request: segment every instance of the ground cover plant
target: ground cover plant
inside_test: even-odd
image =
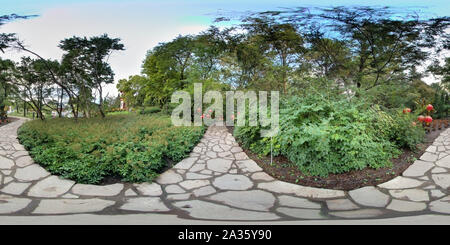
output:
[[[172,127],[169,116],[159,115],[148,116],[132,114],[119,114],[117,115],[109,115],[105,118],[80,118],[76,121],[72,119],[58,118],[44,121],[36,120],[25,123],[18,131],[19,140],[29,151],[35,161],[52,173],[81,183],[94,184],[101,183],[107,176],[119,176],[122,181],[135,182],[151,181],[163,170],[167,167],[169,161],[178,162],[186,156],[200,139],[204,132],[204,127]]]

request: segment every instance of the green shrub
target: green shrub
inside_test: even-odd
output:
[[[157,113],[161,111],[161,108],[157,107],[146,107],[142,109],[140,109],[138,113],[142,115],[147,115]]]
[[[325,98],[319,95],[311,94],[300,97],[292,96],[280,104],[280,131],[278,135],[272,138],[262,138],[259,132],[261,127],[236,127],[234,133],[238,141],[245,147],[256,153],[263,155],[269,154],[271,141],[274,155],[284,155],[304,173],[315,176],[326,176],[331,173],[340,173],[367,168],[377,168],[391,166],[390,159],[400,153],[398,147],[407,146],[411,147],[421,140],[423,129],[420,125],[413,128],[411,116],[398,115],[393,117],[375,107],[371,107],[355,98],[351,101],[339,96],[335,98]]]
[[[167,166],[166,158],[176,161],[184,159],[206,130],[202,127],[175,127],[171,125],[170,118],[166,116],[144,116],[131,114],[125,115],[109,115],[105,119],[97,118],[81,118],[76,122],[72,119],[60,118],[44,121],[36,120],[25,123],[19,130],[18,135],[19,140],[30,152],[36,162],[40,164],[52,173],[81,183],[98,184],[107,176],[119,176],[124,181],[137,182],[150,181],[157,177],[160,171]]]
[[[422,142],[425,136],[425,132],[422,126],[417,120],[417,118],[421,111],[417,112],[408,113],[404,114],[401,109],[392,109],[388,111],[384,111],[376,106],[372,108],[371,112],[375,114],[377,119],[374,123],[374,127],[381,137],[385,138],[394,143],[395,143],[398,148],[407,148],[412,150],[416,150],[418,144]]]

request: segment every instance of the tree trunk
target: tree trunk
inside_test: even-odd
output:
[[[103,104],[102,89],[101,84],[99,84],[99,90],[98,88],[99,94],[99,105],[98,105],[100,113],[102,118],[105,118],[105,114],[103,110]]]

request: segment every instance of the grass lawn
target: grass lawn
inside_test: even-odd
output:
[[[150,181],[157,177],[159,173],[167,167],[170,161],[178,162],[187,156],[191,150],[201,138],[205,130],[205,127],[176,127],[171,125],[170,116],[160,115],[138,115],[131,113],[123,114],[109,115],[105,118],[81,118],[77,121],[69,118],[61,118],[49,119],[45,121],[35,120],[25,123],[18,131],[19,140],[29,151],[35,161],[52,173],[82,183],[95,184],[102,183],[106,177],[120,177],[121,181],[134,182]]]

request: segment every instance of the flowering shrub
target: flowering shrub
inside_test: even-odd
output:
[[[326,176],[331,173],[340,173],[363,169],[367,167],[376,168],[391,166],[391,159],[400,153],[399,148],[405,146],[413,147],[423,136],[423,130],[421,126],[413,127],[411,123],[413,120],[410,114],[391,115],[375,106],[371,106],[355,100],[350,102],[345,98],[338,97],[330,99],[326,99],[321,96],[312,94],[301,97],[293,96],[281,102],[280,109],[280,131],[278,135],[272,138],[261,138],[259,133],[260,127],[235,127],[234,134],[243,147],[247,148],[256,153],[263,155],[270,154],[271,141],[274,155],[284,155],[302,171],[306,174],[318,176]]]

